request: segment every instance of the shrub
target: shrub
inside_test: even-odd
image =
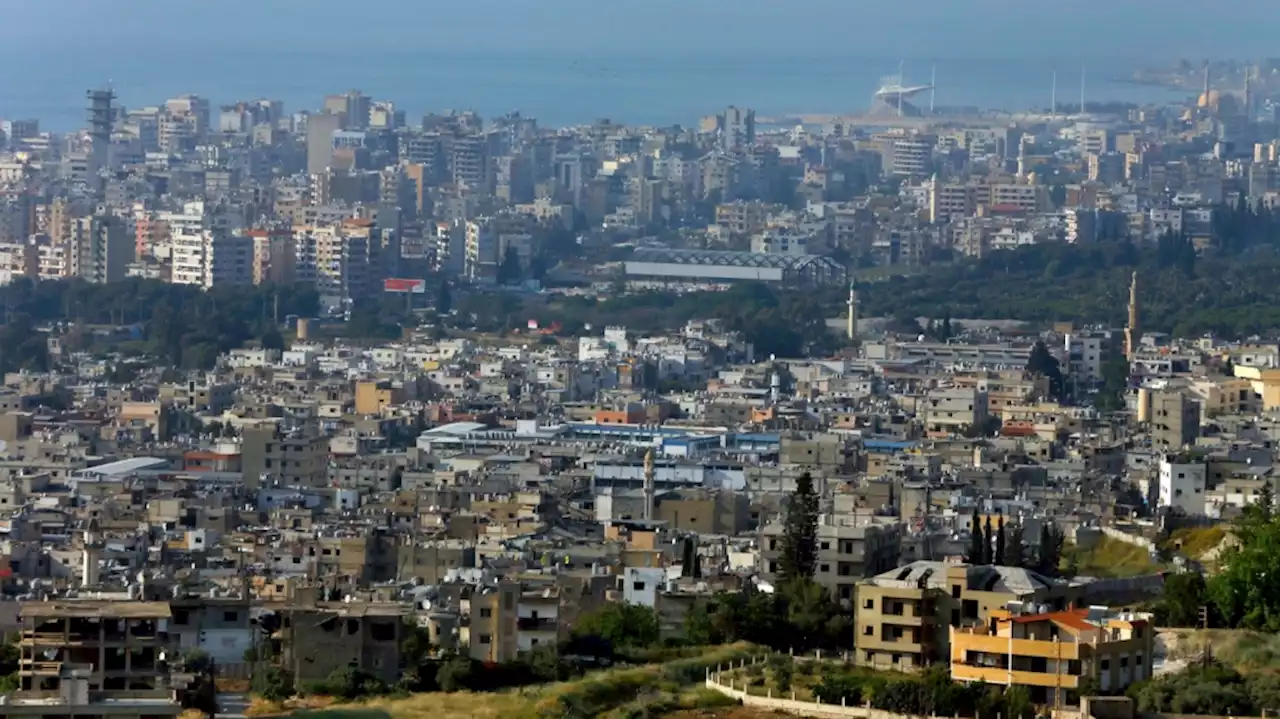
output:
[[[448,692],[462,691],[469,688],[474,680],[473,662],[467,657],[455,656],[441,663],[436,673],[436,682],[441,691]]]
[[[266,700],[276,702],[281,701],[293,695],[294,691],[293,678],[289,673],[278,667],[269,667],[254,674],[251,683],[251,691]]]

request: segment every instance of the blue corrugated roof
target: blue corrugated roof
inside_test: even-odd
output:
[[[776,443],[780,442],[780,435],[775,433],[740,433],[733,436],[736,441]]]
[[[863,441],[864,448],[870,451],[903,450],[914,448],[918,446],[918,442],[875,439],[868,439]]]

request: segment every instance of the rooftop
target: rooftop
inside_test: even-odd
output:
[[[1006,593],[1020,596],[1032,594],[1038,591],[1067,585],[1063,581],[1050,578],[1029,570],[1015,567],[964,565],[933,561],[918,561],[867,579],[870,585],[887,587],[909,585],[935,589],[946,589],[948,585],[947,575],[948,569],[958,568],[967,569],[967,588],[971,590]]]
[[[23,602],[20,607],[20,617],[61,617],[158,619],[171,617],[169,602],[105,600],[78,600],[38,601]]]

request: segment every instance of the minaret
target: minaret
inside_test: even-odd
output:
[[[643,518],[647,521],[652,520],[654,511],[655,478],[654,457],[653,449],[651,447],[645,455],[644,466],[644,482],[643,486],[644,512]]]
[[[848,311],[846,332],[848,340],[852,342],[856,341],[857,333],[857,323],[858,317],[857,296],[854,284],[852,281],[849,287],[849,293],[847,303]]]
[[[1132,274],[1129,296],[1127,324],[1125,330],[1125,355],[1127,359],[1132,360],[1136,353],[1138,342],[1141,336],[1138,313],[1138,274],[1135,270]]]

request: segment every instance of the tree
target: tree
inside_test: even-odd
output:
[[[464,656],[455,655],[441,663],[436,673],[436,682],[441,691],[448,692],[462,691],[470,688],[474,680],[474,671],[472,659]]]
[[[1099,409],[1103,411],[1119,411],[1125,409],[1125,394],[1128,388],[1128,382],[1130,371],[1130,365],[1123,356],[1116,356],[1106,363],[1103,369],[1103,385],[1098,395],[1096,403]]]
[[[452,296],[448,280],[442,280],[437,293],[435,303],[435,311],[442,317],[449,314],[452,309],[453,303]]]
[[[606,641],[614,648],[627,647],[648,647],[658,642],[660,630],[658,616],[652,608],[634,604],[622,603],[608,603],[593,612],[581,616],[573,630],[573,634],[580,637],[587,636],[597,637]]]
[[[691,537],[687,537],[683,540],[682,547],[682,556],[681,577],[693,577],[697,576],[695,572],[697,560],[697,553],[695,544]]]
[[[1260,519],[1267,521],[1272,520],[1275,508],[1275,498],[1274,489],[1269,478],[1263,485],[1260,491],[1258,499],[1256,502]]]
[[[1012,524],[1007,545],[1005,550],[1007,566],[1021,567],[1025,567],[1026,555],[1025,542],[1023,534],[1023,528],[1020,522]]]
[[[811,474],[805,471],[797,480],[796,487],[788,503],[783,529],[781,553],[779,559],[779,580],[784,583],[812,577],[816,569],[817,555],[817,532],[819,508],[819,498],[815,491]]]
[[[254,672],[251,682],[251,688],[254,693],[269,701],[281,701],[290,697],[294,694],[293,678],[289,673],[278,667],[270,666]]]
[[[1195,627],[1199,625],[1201,609],[1208,603],[1207,586],[1204,576],[1197,571],[1174,573],[1165,578],[1160,601],[1158,607],[1160,618],[1160,626],[1181,627]]]
[[[1004,519],[1001,514],[998,520],[995,549],[995,559],[994,563],[998,566],[1006,566],[1007,561],[1006,552],[1006,533]]]
[[[522,276],[522,271],[519,254],[514,245],[508,245],[504,254],[503,259],[498,269],[497,280],[499,284],[504,285],[515,284],[519,282]]]
[[[986,565],[992,564],[992,550],[993,528],[989,514],[986,519],[984,530],[982,536],[982,559],[981,564]]]
[[[1057,576],[1059,572],[1059,564],[1061,560],[1064,537],[1049,521],[1042,522],[1037,558],[1036,571],[1047,576]]]
[[[1045,377],[1049,382],[1049,395],[1055,399],[1060,399],[1064,396],[1065,388],[1064,381],[1059,362],[1049,351],[1047,346],[1043,340],[1039,340],[1034,344],[1029,356],[1025,369],[1029,374]]]
[[[983,539],[978,507],[975,505],[972,514],[970,528],[970,540],[969,549],[966,561],[971,564],[981,564],[983,555]]]
[[[1222,556],[1220,571],[1208,581],[1208,593],[1223,620],[1231,627],[1271,632],[1280,631],[1280,519],[1269,505],[1255,503],[1245,508],[1234,529],[1237,544]]]
[[[284,350],[285,346],[283,337],[279,330],[273,327],[263,333],[259,340],[263,349],[272,350]]]

